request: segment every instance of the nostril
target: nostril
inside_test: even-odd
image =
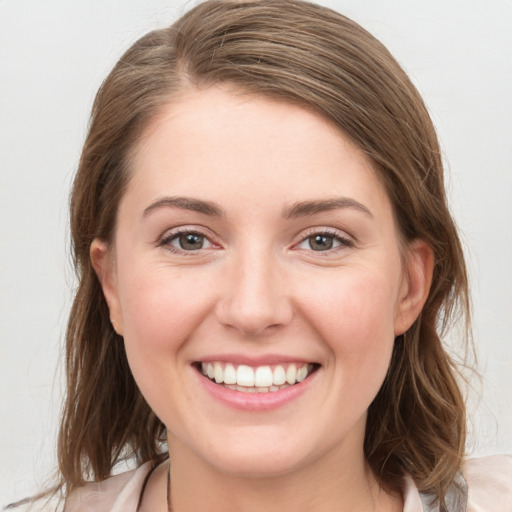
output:
[[[219,304],[216,312],[218,321],[227,328],[233,329],[249,336],[255,336],[268,333],[276,330],[290,322],[293,316],[291,305],[285,303],[287,299],[283,299],[280,304],[270,302],[266,303],[233,301],[229,302],[226,300],[223,304]]]
[[[291,302],[285,287],[281,281],[282,273],[278,272],[275,261],[270,258],[269,254],[265,253],[261,249],[247,248],[245,252],[239,251],[236,261],[232,262],[233,267],[229,273],[219,293],[216,308],[217,319],[223,325],[234,329],[246,335],[257,335],[275,330],[289,322],[293,315]]]

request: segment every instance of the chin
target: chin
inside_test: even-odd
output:
[[[229,435],[220,440],[210,440],[208,443],[210,447],[216,447],[212,450],[206,450],[202,453],[196,453],[214,470],[221,473],[243,478],[253,478],[258,479],[273,478],[286,475],[299,470],[313,461],[319,452],[314,446],[310,446],[302,440],[292,438],[288,429],[284,436],[280,431],[279,435],[267,432],[266,437],[260,426],[253,435],[246,432],[242,435]]]
[[[250,456],[246,453],[241,453],[224,456],[222,460],[208,461],[213,468],[218,472],[241,478],[258,479],[274,478],[292,473],[304,465],[303,461],[296,457],[274,456],[267,454],[260,454],[257,456]]]

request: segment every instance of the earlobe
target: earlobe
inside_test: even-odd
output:
[[[405,268],[406,274],[400,301],[395,321],[395,336],[402,334],[409,329],[419,315],[427,299],[430,289],[432,279],[434,263],[434,256],[432,248],[422,240],[414,240],[407,249],[406,264]]]
[[[123,335],[123,327],[122,316],[115,273],[115,267],[111,257],[111,253],[106,243],[96,237],[91,244],[90,249],[90,255],[91,263],[96,273],[101,285],[103,293],[109,309],[110,316],[110,320],[114,329],[119,335]]]

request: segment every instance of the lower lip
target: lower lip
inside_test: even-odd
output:
[[[233,408],[246,411],[268,411],[276,409],[296,399],[309,389],[319,370],[317,370],[301,382],[274,392],[270,392],[251,393],[236,391],[215,383],[197,371],[195,371],[201,383],[209,394],[215,399]]]

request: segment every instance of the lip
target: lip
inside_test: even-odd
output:
[[[245,393],[230,389],[213,382],[194,368],[194,372],[200,383],[208,394],[217,401],[232,408],[250,412],[261,412],[275,410],[295,400],[308,391],[316,378],[320,368],[311,374],[303,381],[275,392],[257,393]],[[278,363],[272,362],[267,358],[257,364],[276,364],[286,362],[281,358]],[[255,360],[251,359],[249,363],[247,358],[243,358],[239,364],[249,364],[256,366]],[[293,359],[288,359],[287,362],[307,362],[301,360]],[[220,359],[216,359],[209,359],[201,360],[204,362],[209,362]],[[235,362],[231,357],[228,361]],[[221,360],[226,360],[225,354]]]
[[[286,356],[277,354],[257,356],[252,356],[250,357],[239,354],[218,354],[214,355],[206,356],[195,362],[206,362],[204,363],[220,361],[237,365],[245,365],[253,367],[269,365],[269,366],[282,364],[297,363],[302,364],[315,363],[315,361],[303,358]]]

